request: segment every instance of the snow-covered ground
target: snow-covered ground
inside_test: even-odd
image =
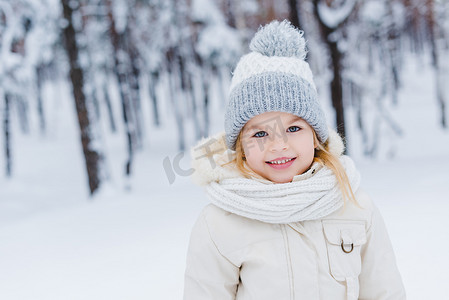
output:
[[[121,139],[116,137],[104,141],[111,150],[107,164],[111,179],[94,199],[89,200],[81,150],[78,142],[76,122],[71,99],[58,99],[57,114],[51,117],[50,124],[56,124],[45,138],[17,135],[13,137],[14,179],[0,178],[0,299],[10,300],[131,299],[181,299],[186,251],[191,228],[200,211],[207,202],[204,191],[190,183],[189,177],[177,176],[174,183],[170,185],[162,162],[168,157],[172,162],[176,154],[176,132],[171,125],[151,132],[147,149],[137,155],[133,179],[126,184],[119,175],[125,152]],[[449,245],[449,132],[440,129],[436,121],[436,104],[432,97],[431,74],[412,67],[401,95],[399,107],[392,112],[406,133],[384,148],[376,161],[358,156],[357,137],[350,145],[362,175],[363,186],[371,194],[384,216],[396,254],[409,299],[442,299],[449,295],[449,259],[447,252]],[[187,154],[181,161],[182,168],[188,168]],[[214,129],[220,129],[222,117],[218,117]],[[422,77],[427,78],[428,85],[422,84]],[[387,156],[392,150],[395,154],[393,159]]]

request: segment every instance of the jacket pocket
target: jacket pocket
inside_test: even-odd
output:
[[[360,253],[361,245],[366,244],[366,239],[365,222],[356,220],[322,220],[323,229],[326,241],[330,272],[335,279],[339,281],[347,281],[348,278],[357,278],[361,271],[361,257]]]

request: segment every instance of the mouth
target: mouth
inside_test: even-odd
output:
[[[293,161],[297,158],[296,157],[290,158],[285,157],[281,157],[274,160],[268,161],[265,162],[272,165],[283,165]]]
[[[283,157],[282,158],[278,158],[274,160],[268,161],[265,162],[272,168],[277,170],[284,169],[285,169],[291,166],[295,160],[297,158],[295,157],[291,158]]]

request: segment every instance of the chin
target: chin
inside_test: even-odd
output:
[[[287,183],[292,181],[293,177],[294,176],[291,176],[287,177],[280,177],[270,178],[268,179],[275,183]]]

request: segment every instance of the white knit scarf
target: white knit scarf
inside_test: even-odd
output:
[[[344,202],[338,182],[332,170],[315,162],[310,169],[303,174],[295,176],[290,183],[273,183],[267,180],[249,179],[241,177],[224,179],[217,182],[210,182],[205,188],[212,203],[225,210],[241,216],[268,223],[285,224],[292,222],[320,219],[328,215],[342,207]],[[340,159],[344,167],[353,191],[356,191],[360,183],[360,176],[354,165],[353,161],[347,156],[341,156]]]

